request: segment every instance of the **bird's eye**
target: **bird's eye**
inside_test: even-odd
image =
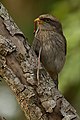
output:
[[[40,20],[43,20],[45,22],[50,22],[50,19],[46,18],[40,18]]]
[[[46,19],[46,22],[49,22],[49,19]]]

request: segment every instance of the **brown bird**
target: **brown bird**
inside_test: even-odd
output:
[[[35,34],[33,43],[32,48],[33,48],[35,52],[38,57],[38,58],[42,63],[45,68],[48,72],[56,85],[57,88],[58,86],[58,73],[60,72],[64,65],[66,56],[66,40],[63,34],[62,27],[61,23],[56,19],[57,18],[53,16],[48,14],[43,14],[45,15],[41,15],[36,19],[34,21],[34,28],[35,26],[34,30]],[[37,75],[37,79],[39,79],[38,73],[39,75],[39,71],[38,69]]]

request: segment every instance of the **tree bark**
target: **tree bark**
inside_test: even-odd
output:
[[[7,120],[5,118],[0,116],[0,120]]]
[[[40,68],[39,79],[39,85],[36,77],[37,65],[37,58],[34,52],[31,48],[26,39],[24,35],[19,29],[12,19],[9,15],[7,11],[4,6],[0,3],[0,76],[4,78],[6,82],[15,94],[17,100],[25,114],[27,120],[74,120],[78,120],[80,119],[76,112],[76,111],[70,104],[56,88],[55,85],[49,75],[43,67],[42,65]]]

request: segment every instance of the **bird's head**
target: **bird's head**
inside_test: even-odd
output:
[[[45,15],[41,15],[36,19],[34,21],[34,32],[36,32],[37,28],[38,27],[45,30],[52,30],[61,34],[62,34],[62,26],[60,22],[56,19],[57,18],[53,16],[48,14],[43,14]]]

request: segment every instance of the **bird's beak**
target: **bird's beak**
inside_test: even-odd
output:
[[[43,22],[44,21],[40,20],[40,18],[36,18],[34,21],[34,23],[44,24],[43,23]]]
[[[41,19],[37,18],[34,20],[34,24],[36,22],[40,22],[40,20]]]
[[[37,25],[39,24],[43,24],[43,21],[39,19],[41,18],[36,18],[34,21],[34,33],[35,33],[37,29]]]

